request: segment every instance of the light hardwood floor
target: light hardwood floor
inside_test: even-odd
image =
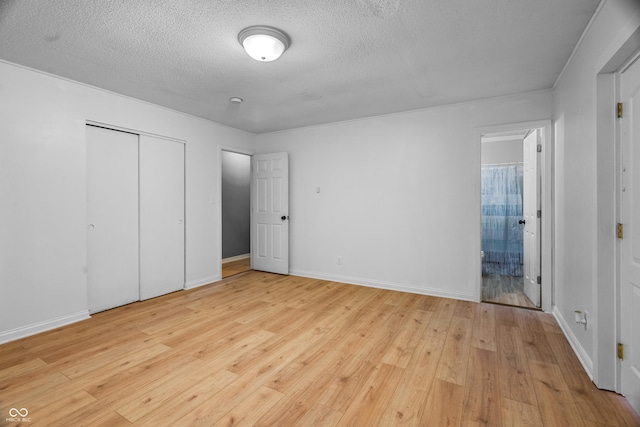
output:
[[[5,422],[9,408],[28,408],[31,426],[228,426],[232,425],[293,426],[411,426],[639,426],[640,419],[621,396],[594,388],[550,314],[490,304],[480,304],[252,271],[201,288],[180,292],[96,314],[89,320],[0,346],[0,423]]]
[[[242,259],[225,263],[222,264],[222,278],[225,278],[251,270],[251,259],[249,258]]]

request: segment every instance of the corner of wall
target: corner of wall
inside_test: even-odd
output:
[[[91,318],[87,309],[82,311],[36,323],[23,326],[10,330],[0,332],[0,344],[16,340],[40,333],[44,332],[64,326]]]
[[[594,371],[593,361],[589,358],[588,354],[570,328],[569,325],[562,315],[559,309],[554,305],[552,312],[575,353],[586,372],[592,382],[594,378]]]

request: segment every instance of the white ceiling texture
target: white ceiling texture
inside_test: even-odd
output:
[[[260,133],[552,88],[600,0],[65,0],[0,0],[0,59],[36,69],[252,132]],[[254,25],[276,26],[290,35],[292,44],[279,60],[269,63],[255,62],[244,52],[236,37],[243,28]],[[244,98],[242,105],[228,102],[234,96]]]

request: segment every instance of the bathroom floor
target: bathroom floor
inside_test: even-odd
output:
[[[484,275],[482,278],[482,302],[491,302],[529,308],[537,308],[524,293],[523,277],[519,277],[495,275]]]

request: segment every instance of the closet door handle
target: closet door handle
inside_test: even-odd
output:
[[[520,221],[519,219],[518,224],[520,224],[524,225],[526,221],[523,219],[521,220]]]

